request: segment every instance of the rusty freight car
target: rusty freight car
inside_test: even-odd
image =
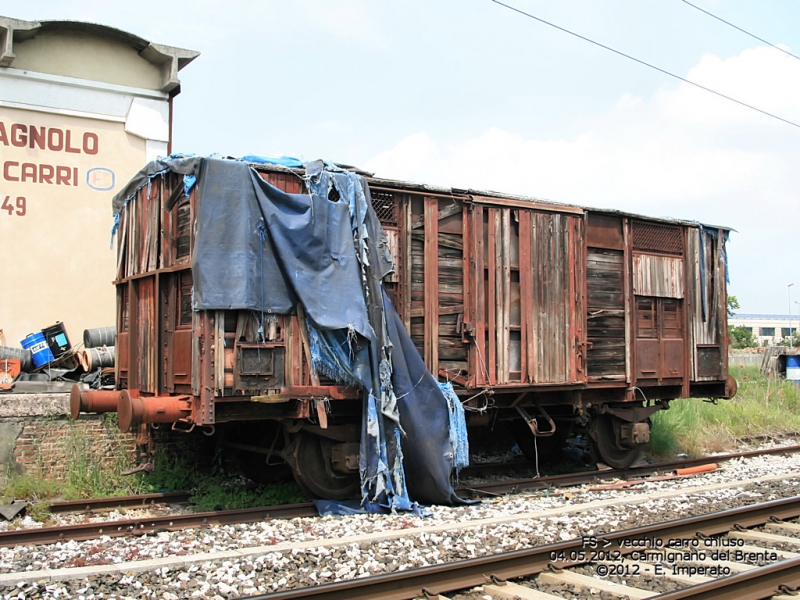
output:
[[[555,450],[570,432],[586,431],[600,460],[618,468],[634,461],[649,438],[649,417],[677,398],[731,398],[736,384],[728,374],[726,310],[726,228],[555,203],[495,193],[440,188],[365,176],[370,203],[385,235],[393,267],[382,274],[382,283],[431,374],[452,384],[466,411],[468,426],[513,433],[522,450],[531,455]],[[240,452],[262,471],[288,464],[304,487],[321,496],[344,497],[358,489],[360,394],[352,382],[334,380],[315,369],[302,307],[279,313],[231,308],[199,309],[193,299],[203,274],[203,257],[196,246],[204,198],[179,170],[151,164],[138,183],[117,198],[117,392],[74,393],[72,410],[118,410],[121,429],[141,431],[143,443],[150,423],[171,423],[174,429],[200,429]],[[254,163],[248,169],[266,183],[290,194],[310,196],[305,169]],[[337,289],[320,289],[319,294],[337,296]],[[326,202],[340,200],[333,189]],[[224,236],[246,235],[229,230]]]

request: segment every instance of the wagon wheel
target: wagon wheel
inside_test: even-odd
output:
[[[595,416],[590,438],[593,452],[596,458],[614,468],[625,468],[630,466],[641,456],[644,444],[640,444],[629,448],[624,446],[620,442],[619,429],[623,421],[618,418],[608,414]]]
[[[563,447],[567,437],[559,427],[554,434],[550,436],[535,436],[526,422],[521,419],[517,419],[509,423],[510,432],[523,454],[530,460],[534,460],[545,461],[553,459],[556,455]]]
[[[331,461],[333,441],[312,434],[300,433],[292,450],[292,457],[290,461],[295,479],[300,486],[310,494],[316,497],[333,500],[342,500],[356,496],[360,488],[360,480],[358,474],[347,474],[339,473],[333,470]]]

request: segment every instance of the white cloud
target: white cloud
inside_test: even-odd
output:
[[[434,139],[425,132],[413,133],[362,166],[378,175],[463,188],[490,189],[585,205],[610,207],[646,214],[699,220],[734,227],[741,232],[733,237],[730,254],[735,258],[733,288],[747,312],[782,311],[780,301],[769,294],[773,286],[777,296],[787,266],[800,264],[799,245],[786,245],[800,226],[800,130],[683,84],[643,99],[626,93],[606,115],[588,124],[580,134],[570,139],[528,139],[515,132],[492,127],[480,135],[457,143]],[[748,50],[725,60],[707,54],[686,77],[795,121],[800,119],[800,62],[767,47]]]

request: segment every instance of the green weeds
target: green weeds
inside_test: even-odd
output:
[[[648,453],[655,458],[666,458],[682,452],[692,457],[714,452],[731,451],[740,441],[757,436],[775,437],[800,431],[800,388],[782,379],[763,376],[755,365],[733,370],[739,386],[738,394],[732,400],[720,400],[715,404],[697,399],[682,399],[671,402],[669,410],[657,413],[652,417],[653,425]]]
[[[9,472],[6,486],[0,490],[0,503],[8,503],[15,499],[23,499],[29,501],[28,514],[42,522],[49,516],[49,504],[57,498],[69,500],[99,497],[109,497],[168,491],[188,491],[192,502],[201,510],[223,510],[292,503],[306,501],[307,497],[294,482],[255,485],[251,483],[238,472],[235,464],[227,464],[219,453],[205,459],[203,452],[193,451],[191,442],[181,449],[157,445],[155,461],[156,471],[150,474],[121,475],[124,471],[134,466],[132,448],[108,422],[109,440],[103,445],[104,457],[99,460],[93,448],[93,441],[84,431],[72,424],[66,442],[67,471],[63,481],[49,478],[41,464],[24,474]]]

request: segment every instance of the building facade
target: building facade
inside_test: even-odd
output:
[[[744,327],[753,334],[760,346],[776,344],[793,335],[800,325],[800,315],[742,314],[737,314],[728,318],[729,325],[733,327]]]
[[[198,52],[151,43],[124,31],[96,24],[68,21],[24,21],[0,16],[0,273],[0,325],[7,346],[17,346],[25,336],[61,320],[75,345],[86,328],[114,325],[114,300],[115,253],[110,244],[112,223],[111,198],[146,162],[169,153],[171,144],[172,99],[181,91],[177,72],[198,56]]]

